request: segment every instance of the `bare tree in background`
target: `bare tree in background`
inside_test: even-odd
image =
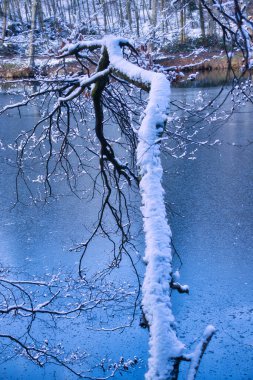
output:
[[[7,0],[3,0],[2,7],[2,19],[3,17],[2,26],[2,32],[0,42],[0,49],[4,47],[3,46],[5,40],[7,24],[7,4],[8,6]]]
[[[209,15],[219,27],[222,33],[224,44],[230,62],[236,49],[238,49],[240,52],[244,61],[244,69],[246,71],[252,67],[253,59],[253,52],[252,37],[253,23],[248,14],[247,10],[246,3],[235,0],[223,3],[222,1],[211,1],[201,0],[204,8],[208,13]]]
[[[36,21],[38,10],[38,0],[33,0],[32,3],[32,7],[31,26],[30,37],[29,46],[29,50],[28,54],[29,58],[29,67],[33,69],[35,65],[35,35]]]

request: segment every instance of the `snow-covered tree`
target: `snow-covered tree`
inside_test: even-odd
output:
[[[147,380],[174,380],[178,378],[180,365],[184,361],[189,362],[188,380],[196,377],[199,365],[206,348],[215,331],[213,326],[207,327],[201,340],[192,353],[185,353],[184,344],[177,337],[170,296],[173,289],[181,293],[189,293],[188,285],[179,284],[178,273],[173,270],[172,263],[173,253],[170,228],[168,224],[162,184],[163,171],[160,157],[161,143],[165,151],[174,155],[177,149],[184,151],[179,154],[184,155],[188,145],[194,144],[195,130],[188,134],[184,123],[182,129],[173,127],[173,120],[170,116],[170,82],[159,66],[153,71],[148,70],[127,38],[107,37],[84,40],[79,34],[80,23],[67,11],[70,6],[56,7],[56,2],[45,2],[44,12],[68,15],[69,21],[76,21],[76,28],[73,33],[76,42],[66,44],[57,56],[63,62],[54,78],[36,78],[37,91],[28,94],[20,103],[7,106],[0,112],[7,112],[14,108],[21,108],[38,99],[43,106],[40,119],[31,130],[20,134],[11,148],[16,150],[17,175],[16,179],[17,201],[20,200],[19,186],[25,186],[31,198],[37,201],[33,183],[38,184],[41,194],[48,198],[55,194],[56,179],[65,179],[72,193],[80,195],[79,178],[86,176],[92,179],[93,192],[99,194],[101,202],[97,220],[87,240],[79,244],[75,249],[81,253],[79,265],[79,276],[84,288],[87,284],[84,266],[85,254],[98,234],[105,236],[112,244],[113,258],[105,272],[110,274],[114,267],[119,267],[123,256],[128,256],[136,273],[142,292],[142,326],[148,328],[150,353]],[[79,300],[77,307],[76,299],[80,284],[76,279],[71,289],[73,302],[63,309],[57,301],[58,293],[52,290],[52,281],[47,282],[12,280],[2,276],[0,283],[3,287],[1,313],[7,315],[14,313],[20,317],[29,317],[33,321],[34,315],[46,314],[61,317],[71,314],[76,316],[101,303],[121,302],[127,294],[111,291],[104,296],[99,286],[91,304]],[[236,0],[227,2],[202,0],[198,3],[203,35],[207,14],[215,21],[223,35],[228,59],[231,64],[235,50],[239,48],[244,58],[243,68],[238,77],[252,66],[252,22],[248,16],[246,7]],[[159,17],[161,17],[163,26],[167,25],[166,2],[153,1],[149,11],[143,1],[142,17],[137,6],[133,7],[131,2],[117,3],[114,8],[111,3],[103,2],[100,10],[103,22],[96,12],[91,16],[92,4],[87,1],[81,11],[89,13],[90,27],[94,21],[98,29],[103,25],[103,30],[114,29],[116,14],[122,26],[127,21],[130,31],[147,17],[152,27],[152,39],[156,36]],[[131,217],[127,192],[130,188],[140,194],[146,248],[144,257],[146,268],[143,284],[129,252],[131,242]],[[11,334],[2,333],[1,337],[21,347],[29,358],[43,366],[48,358],[73,370],[52,348],[35,346],[22,341]],[[208,122],[216,118],[215,111],[206,112],[214,105],[216,98],[203,105],[201,97],[195,99],[196,109],[181,104],[177,107],[186,114]],[[44,302],[34,302],[25,287],[47,287],[50,297]],[[185,41],[186,17],[187,13],[185,1],[172,4],[181,16],[182,37]],[[252,101],[247,85],[243,87],[239,83],[228,92],[234,97],[241,96]],[[39,161],[40,175],[26,169],[35,158]],[[119,130],[117,138],[111,138],[106,121]],[[36,9],[32,14],[31,46],[34,45],[33,34],[35,27]],[[109,215],[113,219],[115,228],[113,232],[104,222]],[[6,293],[18,293],[13,304],[6,301]],[[70,67],[73,63],[75,67],[74,73],[70,73]],[[82,373],[74,371],[77,376],[86,378]],[[122,15],[124,8],[127,14],[126,21]],[[172,127],[165,126],[169,120]],[[118,239],[113,236],[116,230]],[[29,323],[27,332],[30,337]],[[198,144],[207,144],[199,140]]]
[[[103,233],[113,244],[114,258],[108,269],[119,266],[123,255],[129,255],[128,246],[131,242],[130,226],[131,222],[125,188],[132,187],[139,190],[141,197],[141,208],[146,246],[144,260],[146,264],[146,270],[142,287],[142,299],[141,304],[143,315],[142,325],[148,328],[150,337],[149,343],[150,349],[149,368],[145,378],[149,380],[165,380],[178,378],[180,362],[185,361],[190,362],[189,379],[195,378],[201,358],[214,332],[212,325],[206,329],[203,339],[193,353],[184,353],[184,344],[177,338],[170,297],[172,288],[182,293],[188,293],[188,286],[179,284],[177,274],[173,274],[172,261],[171,232],[167,219],[162,182],[163,171],[160,156],[160,148],[169,114],[170,91],[170,83],[163,73],[149,71],[135,64],[137,58],[135,50],[127,39],[113,37],[67,44],[58,57],[64,60],[73,55],[83,72],[76,75],[69,75],[64,69],[64,74],[52,79],[42,79],[42,86],[37,92],[29,94],[24,100],[17,104],[7,106],[0,112],[6,112],[13,108],[26,106],[38,97],[43,103],[49,98],[48,107],[32,130],[20,135],[16,141],[18,171],[17,176],[17,196],[19,197],[20,182],[28,188],[30,194],[35,198],[30,181],[42,183],[46,197],[54,195],[54,177],[64,174],[72,192],[78,194],[77,186],[78,172],[87,173],[87,152],[99,163],[99,170],[94,175],[94,191],[101,193],[101,206],[95,228],[86,241],[77,247],[82,250],[79,267],[80,279],[85,280],[83,261],[92,241],[99,233]],[[95,122],[94,129],[95,137],[90,137],[73,126],[73,119],[79,118],[78,112],[83,113],[84,106],[88,109],[93,108]],[[45,168],[35,181],[25,168],[36,154]],[[107,117],[120,127],[122,138],[114,141],[107,137],[106,124]],[[120,240],[117,247],[114,235],[107,228],[104,222],[109,212],[120,235]],[[135,87],[147,93],[139,105],[144,106],[140,116],[137,109],[138,103]],[[117,154],[125,145],[131,152],[131,162],[127,162],[126,157]],[[36,306],[35,311],[40,312],[42,307]],[[81,142],[88,137],[87,144]],[[95,68],[91,73],[90,64]],[[131,110],[131,102],[136,105]]]

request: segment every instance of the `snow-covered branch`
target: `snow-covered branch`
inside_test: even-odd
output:
[[[142,205],[141,209],[143,216],[144,229],[146,245],[145,260],[147,267],[143,285],[143,294],[142,307],[150,329],[150,348],[149,369],[146,375],[146,379],[158,380],[165,380],[173,376],[175,358],[181,356],[184,346],[177,338],[174,327],[174,317],[172,313],[170,297],[171,267],[172,256],[171,249],[171,232],[167,220],[163,194],[164,192],[161,183],[163,171],[160,158],[160,144],[156,142],[162,135],[167,119],[170,96],[170,84],[164,75],[147,71],[123,59],[121,47],[128,42],[124,39],[108,37],[102,40],[104,47],[107,51],[109,63],[116,75],[119,75],[132,82],[150,89],[148,104],[144,111],[143,119],[140,127],[137,131],[138,140],[137,153],[137,162],[141,179],[139,185],[142,198]]]
[[[193,353],[187,356],[190,358],[191,362],[189,370],[187,377],[187,380],[194,380],[196,377],[201,360],[209,343],[211,340],[215,332],[215,330],[214,326],[210,325],[208,326],[207,326],[204,332],[203,336],[201,340],[196,347]]]
[[[164,199],[164,191],[161,184],[163,171],[160,158],[160,142],[166,123],[169,110],[170,90],[170,84],[163,74],[150,72],[134,65],[122,57],[122,47],[129,44],[127,40],[119,38],[108,37],[101,40],[101,44],[106,51],[106,61],[115,75],[149,91],[149,99],[143,114],[143,118],[140,127],[137,131],[138,142],[137,151],[137,162],[139,169],[140,181],[139,185],[142,198],[142,210],[146,245],[145,260],[147,267],[143,285],[143,295],[142,306],[145,319],[149,327],[150,335],[150,348],[149,369],[146,375],[147,380],[164,380],[177,378],[177,367],[183,352],[184,346],[179,340],[176,335],[170,297],[170,289],[175,288],[181,292],[188,292],[188,287],[172,281],[171,275],[172,269],[171,231],[167,221]],[[67,52],[74,49],[66,48]],[[81,47],[90,45],[86,44]]]

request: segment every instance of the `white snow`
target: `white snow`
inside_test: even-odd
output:
[[[210,337],[216,330],[214,326],[212,325],[208,325],[205,330],[203,336],[204,339],[206,339]]]
[[[166,122],[169,111],[168,107],[170,98],[170,83],[163,74],[146,71],[123,59],[120,43],[128,43],[125,39],[107,37],[102,40],[108,51],[111,66],[116,70],[126,75],[131,79],[146,84],[150,89],[148,102],[141,125],[137,132],[138,136],[137,159],[141,179],[140,184],[140,191],[142,199],[142,210],[146,246],[144,259],[147,265],[143,286],[143,299],[142,304],[144,313],[150,327],[150,349],[149,368],[146,374],[146,380],[166,380],[173,368],[173,358],[180,356],[185,346],[178,340],[174,328],[174,317],[171,310],[170,287],[172,269],[171,232],[170,227],[167,221],[164,199],[164,191],[161,183],[163,172],[160,156],[160,144],[156,142],[161,138]]]
[[[143,69],[122,58],[122,50],[120,44],[128,44],[129,42],[127,39],[114,37],[115,36],[107,36],[103,38],[103,44],[107,49],[109,54],[110,64],[113,68],[122,73],[126,75],[133,80],[138,81],[149,86],[153,77],[158,74]]]

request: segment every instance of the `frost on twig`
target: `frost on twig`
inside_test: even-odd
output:
[[[102,331],[101,321],[107,319],[111,312],[115,317],[116,309],[129,308],[135,297],[135,290],[126,285],[117,286],[113,281],[109,282],[103,278],[103,273],[97,273],[95,277],[89,278],[89,285],[78,277],[76,278],[65,272],[52,275],[48,273],[39,280],[36,276],[23,280],[24,273],[15,274],[11,271],[2,271],[0,266],[0,314],[1,318],[0,341],[0,353],[5,353],[5,357],[12,356],[13,351],[18,355],[32,362],[40,367],[44,367],[48,363],[63,367],[78,378],[98,380],[97,376],[87,375],[86,367],[90,371],[89,355],[81,343],[77,345],[73,343],[64,344],[64,339],[70,330],[75,331],[81,324],[82,330],[91,328],[95,329],[94,317],[100,315],[98,325]],[[121,358],[118,363],[103,363],[103,367],[97,365],[95,360],[93,366],[98,368],[99,372],[103,371],[103,376],[98,376],[102,380],[113,377],[116,372],[125,371],[135,366],[139,362],[137,358],[125,361]],[[50,333],[50,328],[55,330],[61,327],[61,337],[55,338],[54,334]],[[127,317],[128,325],[118,327],[110,330],[111,331],[118,329],[123,330],[130,325]]]
[[[180,274],[178,270],[173,273],[172,273],[170,285],[171,289],[177,290],[178,292],[182,294],[183,293],[189,294],[189,286],[187,285],[183,285],[179,283],[180,275]]]
[[[185,293],[189,294],[189,286],[187,285],[181,285],[181,284],[177,282],[173,282],[173,280],[170,284],[171,289],[175,289],[176,290],[180,293]]]
[[[196,347],[193,353],[187,356],[190,358],[191,362],[187,377],[187,380],[194,380],[196,377],[199,366],[202,358],[208,345],[212,338],[215,332],[215,330],[214,326],[210,325],[208,326],[207,326],[205,330],[202,338],[198,345]]]

